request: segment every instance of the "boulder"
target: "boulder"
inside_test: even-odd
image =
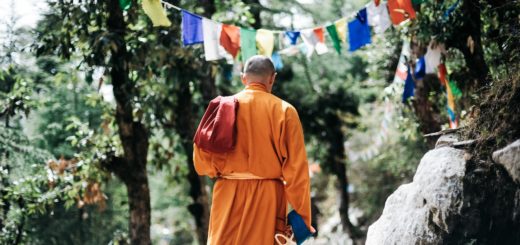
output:
[[[497,163],[503,165],[513,179],[516,183],[520,183],[520,139],[503,148],[497,151],[493,152],[492,159]]]
[[[466,168],[466,162],[464,158],[465,151],[446,146],[434,149],[425,154],[421,160],[412,182],[401,186],[392,194],[388,197],[381,217],[369,227],[366,244],[371,245],[398,244],[442,244],[443,236],[453,229],[453,219],[461,210],[463,199],[463,180]]]

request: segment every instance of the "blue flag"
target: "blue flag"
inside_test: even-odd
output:
[[[425,59],[423,55],[422,57],[418,59],[415,68],[415,78],[418,80],[423,79],[426,73],[426,68]]]
[[[202,17],[196,15],[182,9],[182,34],[183,42],[184,46],[196,44],[204,42],[203,36]]]
[[[404,89],[402,98],[402,102],[405,103],[410,97],[414,96],[415,83],[414,82],[413,77],[412,79],[411,68],[409,67],[408,66],[407,77],[405,81]]]
[[[300,32],[296,31],[289,31],[285,32],[285,34],[290,41],[291,46],[292,45],[295,45],[297,42],[298,37],[300,36]]]
[[[371,44],[371,33],[367,17],[367,12],[366,8],[364,8],[358,12],[355,19],[348,23],[349,39],[349,46],[350,44],[349,50],[354,51],[362,47],[367,44]]]
[[[276,71],[283,69],[283,63],[280,54],[278,52],[274,52],[272,55],[271,59],[274,65]]]

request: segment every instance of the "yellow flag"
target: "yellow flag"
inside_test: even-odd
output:
[[[264,55],[271,58],[274,47],[274,35],[272,31],[267,30],[263,29],[258,29],[256,35],[256,40],[258,48],[258,52],[260,55]]]
[[[167,27],[171,25],[171,23],[167,17],[163,8],[161,4],[160,0],[143,0],[142,2],[142,6],[144,11],[152,21],[154,27],[157,26],[165,26]]]
[[[347,19],[345,18],[343,18],[335,22],[335,24],[338,35],[342,42],[346,42],[347,24]]]

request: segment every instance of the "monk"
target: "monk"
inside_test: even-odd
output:
[[[235,149],[227,153],[211,153],[203,150],[194,145],[194,164],[198,175],[206,175],[212,178],[217,178],[213,192],[208,239],[208,245],[270,245],[275,244],[274,234],[287,234],[287,215],[288,203],[300,215],[311,232],[315,232],[311,225],[310,180],[302,127],[296,109],[291,105],[271,93],[276,77],[274,65],[268,57],[258,55],[250,58],[246,63],[241,78],[245,89],[234,95],[239,103],[237,115],[237,137]]]

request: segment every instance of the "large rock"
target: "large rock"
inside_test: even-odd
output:
[[[422,158],[412,182],[399,187],[387,200],[381,217],[369,227],[366,244],[371,245],[396,244],[442,244],[443,235],[449,233],[452,228],[452,220],[455,215],[460,213],[463,197],[463,181],[466,165],[464,158],[464,151],[448,147],[441,147],[430,151]]]
[[[492,155],[493,160],[497,163],[503,165],[513,179],[518,183],[520,183],[520,139],[502,149],[494,152]]]

